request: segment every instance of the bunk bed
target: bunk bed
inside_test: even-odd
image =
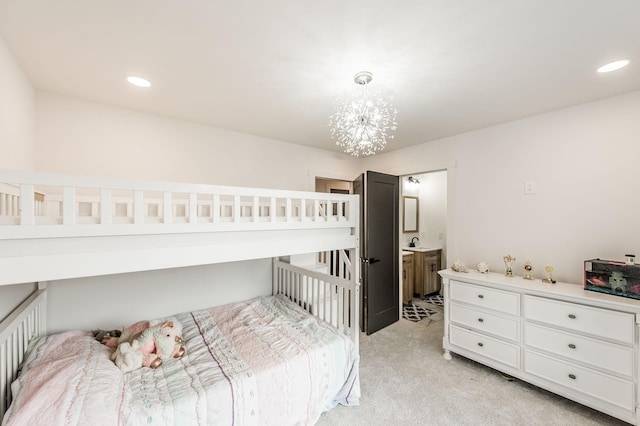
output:
[[[348,195],[118,179],[6,170],[0,172],[0,285],[36,283],[33,293],[0,322],[0,417],[5,425],[36,421],[99,424],[177,423],[186,424],[314,424],[322,413],[338,404],[356,405],[360,396],[358,370],[359,276],[358,259],[359,197]],[[109,358],[109,350],[78,324],[78,329],[48,334],[47,315],[64,314],[47,309],[47,291],[62,280],[267,258],[272,258],[272,295],[188,312],[158,312],[157,321],[170,318],[181,323],[186,354],[155,369],[143,368],[123,374]],[[298,256],[313,263],[296,262]],[[47,385],[57,384],[53,394]]]

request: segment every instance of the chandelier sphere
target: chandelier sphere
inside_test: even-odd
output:
[[[396,119],[398,111],[392,106],[390,98],[384,98],[371,93],[368,86],[372,79],[372,73],[364,71],[354,75],[354,81],[357,85],[356,89],[351,96],[346,96],[339,100],[334,114],[329,117],[329,125],[332,139],[347,153],[357,157],[361,155],[365,156],[372,155],[384,149],[388,139],[393,139],[393,132],[397,127]]]

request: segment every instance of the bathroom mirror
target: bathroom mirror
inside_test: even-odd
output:
[[[408,196],[403,196],[403,209],[404,213],[403,220],[403,232],[418,232],[418,197]]]

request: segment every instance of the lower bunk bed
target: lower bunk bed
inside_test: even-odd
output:
[[[46,303],[46,289],[41,289],[1,326],[3,358],[3,372],[15,365],[20,353],[24,353],[20,373],[11,386],[12,402],[3,419],[2,425],[72,424],[121,425],[153,424],[158,425],[195,425],[314,424],[322,413],[338,405],[358,405],[360,396],[357,315],[358,288],[351,281],[301,268],[275,259],[273,295],[196,311],[181,313],[158,321],[171,320],[180,325],[186,351],[182,357],[165,362],[157,368],[140,368],[124,373],[110,360],[111,349],[97,340],[90,330],[75,330],[49,335],[43,333],[43,310]]]
[[[358,405],[360,393],[358,367],[359,305],[359,198],[355,195],[115,179],[22,171],[0,170],[0,316],[7,315],[0,325],[0,419],[3,425],[63,424],[120,425],[155,424],[189,425],[314,424],[322,413],[337,404]],[[146,318],[131,319],[131,312],[118,312],[109,306],[106,317],[95,311],[74,312],[72,303],[58,295],[66,279],[82,284],[92,278],[110,276],[108,283],[115,283],[117,274],[152,273],[157,280],[162,270],[199,269],[197,279],[189,272],[189,284],[201,285],[215,281],[211,291],[183,291],[181,295],[188,313],[167,311],[171,306],[143,291],[141,301],[127,293],[128,303],[147,303]],[[186,353],[180,358],[168,359],[155,369],[145,367],[124,372],[111,359],[112,348],[96,340],[91,331],[98,319],[124,328],[136,320],[162,320],[168,318],[180,327]],[[231,262],[240,269],[243,261],[273,259],[270,297],[268,270],[257,274],[256,286],[245,301],[217,308],[216,289],[231,289],[234,285],[208,276],[198,267]],[[22,296],[35,289],[22,303],[9,287],[18,288]],[[143,283],[166,289],[170,279],[162,277],[162,282]],[[69,325],[59,329],[53,324],[63,315]],[[7,311],[4,295],[9,294],[11,302]],[[80,297],[74,303],[92,303]]]

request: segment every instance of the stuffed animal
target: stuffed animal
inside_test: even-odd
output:
[[[181,358],[185,353],[184,341],[179,335],[181,327],[173,321],[167,321],[153,325],[147,321],[141,321],[125,329],[119,339],[116,350],[112,353],[111,358],[124,373],[143,367],[157,368],[166,360],[172,358]]]
[[[114,350],[117,348],[119,338],[122,334],[122,330],[93,330],[94,338],[98,341]]]

